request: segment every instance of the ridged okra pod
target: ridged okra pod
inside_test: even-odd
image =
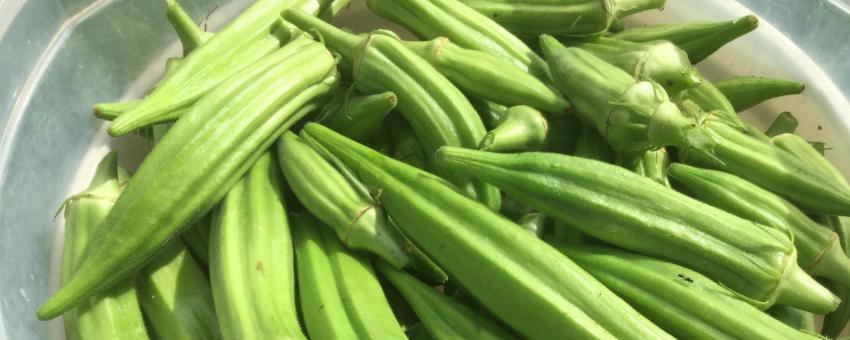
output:
[[[799,82],[785,79],[770,78],[749,76],[741,76],[714,82],[714,86],[727,98],[734,108],[736,112],[741,112],[763,102],[774,98],[802,93],[805,89],[805,85]]]
[[[777,305],[767,310],[767,313],[775,319],[783,323],[789,327],[809,334],[806,335],[813,335],[817,333],[814,314],[794,308],[780,305]]]
[[[330,226],[343,244],[354,250],[367,251],[377,255],[397,268],[401,268],[409,265],[410,259],[404,249],[405,238],[395,227],[390,224],[382,208],[372,197],[366,188],[356,180],[353,175],[347,176],[338,169],[310,146],[309,142],[291,132],[286,132],[277,143],[279,165],[290,187],[305,208],[320,219],[325,225]]]
[[[184,58],[197,48],[211,38],[213,34],[200,29],[192,19],[179,4],[176,0],[166,0],[166,16],[174,29],[182,45]]]
[[[395,318],[369,261],[365,254],[352,252],[343,246],[328,226],[324,226],[314,217],[305,211],[295,215],[292,222],[295,245],[301,309],[307,332],[311,339],[406,339],[403,330]]]
[[[422,145],[429,163],[432,154],[438,147],[446,145],[475,148],[487,132],[477,113],[461,91],[427,62],[405,47],[401,41],[394,37],[377,31],[363,38],[346,32],[297,10],[287,10],[283,16],[305,31],[318,32],[329,47],[339,53],[344,61],[353,64],[355,86],[364,94],[392,91],[398,96],[397,110],[409,123]],[[445,176],[471,197],[478,199],[495,210],[499,207],[500,193],[493,187],[480,182],[469,180],[468,176]]]
[[[294,55],[283,58],[273,54],[227,81],[240,82],[245,78],[252,79],[251,86],[232,88],[223,83],[193,106],[192,110],[175,124],[142,163],[104,222],[108,230],[98,237],[98,247],[93,249],[76,274],[38,310],[40,319],[53,319],[86,298],[127,278],[142,266],[169,240],[211,209],[275,140],[310,106],[336,84],[333,56],[319,44],[311,42]]]
[[[797,261],[799,266],[814,276],[825,277],[850,286],[850,260],[845,255],[837,241],[838,237],[835,233],[813,221],[791,203],[776,195],[738,177],[721,171],[702,169],[677,163],[670,166],[670,176],[686,187],[693,196],[702,201],[751,221],[792,233],[795,246],[798,251]]]
[[[189,252],[186,246],[179,238],[175,238],[146,266],[138,274],[137,282],[141,304],[153,331],[159,339],[167,340],[222,339],[213,304],[213,297],[209,281],[204,271]]]
[[[444,295],[410,275],[394,268],[380,261],[376,266],[378,270],[401,294],[411,306],[429,334],[438,339],[514,339],[513,335],[498,324],[470,308]]]
[[[790,305],[815,312],[825,312],[834,309],[839,300],[803,271],[796,263],[796,252],[788,235],[776,229],[748,221],[679,193],[670,188],[620,167],[577,157],[547,153],[501,154],[445,147],[439,150],[437,160],[448,169],[470,173],[499,187],[513,197],[552,217],[599,239],[633,251],[671,260],[694,269],[746,296],[765,308],[775,303]]]
[[[661,40],[666,40],[674,43],[687,53],[692,63],[696,64],[705,59],[726,44],[752,31],[758,27],[758,18],[752,15],[748,15],[735,20],[712,22],[691,22],[649,27],[628,29],[610,36],[619,39],[637,42],[645,42]]]
[[[665,148],[657,148],[659,149],[647,151],[642,153],[628,154],[623,154],[617,155],[617,163],[626,168],[666,186],[670,185],[668,177],[668,168],[671,162],[670,156]]]
[[[495,21],[517,35],[537,37],[541,34],[578,37],[597,36],[607,32],[615,20],[642,11],[661,8],[667,0],[632,0],[622,1],[576,0],[526,0],[522,1],[504,0],[459,0],[463,3]]]
[[[387,157],[316,124],[306,124],[306,134],[317,141],[354,170],[366,184],[382,191],[381,200],[385,208],[405,234],[467,291],[496,316],[527,338],[670,338],[667,334],[645,319],[566,257],[520,227],[477,202],[473,201],[446,185],[442,179]]]
[[[550,79],[549,70],[546,62],[517,37],[495,21],[456,0],[366,0],[367,5],[371,11],[408,29],[421,39],[434,39],[440,37],[446,37],[459,46],[492,54],[504,60],[546,82]]]
[[[544,116],[538,111],[531,107],[522,105],[509,108],[501,118],[499,124],[493,129],[486,134],[479,144],[479,149],[487,151],[502,152],[531,151],[538,150],[544,144],[548,131],[548,123]]]
[[[218,317],[221,331],[225,339],[306,339],[299,326],[295,298],[295,278],[292,239],[282,192],[283,180],[272,152],[266,152],[240,181],[230,189],[217,210],[212,230],[210,277],[215,303],[215,312]]]
[[[118,154],[112,151],[101,160],[87,189],[69,198],[63,206],[65,222],[63,251],[61,269],[61,281],[63,285],[74,274],[90,248],[96,244],[95,236],[98,228],[119,195],[126,180],[126,174],[117,164]],[[84,302],[79,307],[67,312],[64,318],[65,334],[67,339],[75,340],[107,338],[148,339],[141,312],[134,280],[126,280],[103,293]]]
[[[817,339],[816,336],[800,332],[776,320],[753,306],[744,298],[696,271],[670,262],[625,251],[606,246],[583,246],[556,244],[556,248],[562,251],[642,313],[675,336],[682,339]]]
[[[841,172],[820,153],[813,147],[813,145],[801,137],[791,133],[785,133],[774,137],[770,140],[772,144],[792,155],[797,159],[808,165],[807,169],[814,172],[819,175],[825,180],[830,181],[836,186],[843,188],[849,187],[847,180]]]
[[[346,91],[344,95],[337,97],[327,106],[322,114],[316,121],[348,137],[359,141],[363,141],[374,137],[378,131],[384,119],[397,105],[397,96],[391,92],[386,92],[369,95],[355,96],[350,96],[350,91]]]
[[[570,110],[570,103],[560,94],[535,77],[503,60],[489,53],[461,47],[455,44],[445,37],[441,37],[430,41],[418,42],[404,42],[408,47],[418,55],[432,64],[437,70],[470,96],[508,106],[527,105],[551,114],[564,114]]]

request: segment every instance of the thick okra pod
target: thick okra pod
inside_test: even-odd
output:
[[[767,310],[768,314],[778,321],[782,322],[790,328],[802,331],[812,335],[817,333],[814,314],[794,308],[780,305],[778,305]]]
[[[685,186],[692,195],[702,201],[751,221],[792,233],[795,246],[798,251],[797,261],[799,266],[814,276],[825,277],[841,283],[850,286],[850,260],[845,255],[837,241],[838,237],[835,233],[813,221],[791,203],[776,195],[738,177],[724,172],[697,168],[677,163],[670,167],[670,176]]]
[[[118,153],[112,152],[102,159],[88,188],[84,191],[68,199],[64,204],[65,232],[61,270],[61,280],[63,284],[74,274],[90,248],[96,241],[95,236],[98,228],[119,195],[126,180],[123,170],[117,166]],[[77,308],[70,311],[65,315],[64,320],[66,338],[74,340],[116,338],[143,339],[148,338],[140,308],[134,281],[128,280],[83,303]]]
[[[642,153],[630,154],[623,154],[617,155],[617,163],[624,167],[666,186],[670,186],[667,172],[671,162],[670,157],[665,148],[659,148],[659,149],[647,151]]]
[[[391,92],[387,92],[349,98],[347,91],[344,96],[329,104],[322,116],[316,121],[350,138],[361,141],[374,137],[384,119],[397,105],[397,96]]]
[[[280,139],[277,145],[280,166],[290,187],[303,205],[324,223],[332,228],[342,243],[353,250],[368,251],[377,255],[397,268],[401,268],[409,264],[410,259],[404,249],[404,236],[389,223],[383,210],[371,196],[366,188],[361,183],[351,183],[356,178],[349,178],[340,173],[333,165],[311,147],[308,142],[291,132],[287,132]]]
[[[213,304],[213,297],[209,281],[204,271],[189,252],[186,245],[177,237],[169,243],[151,262],[140,271],[137,281],[141,303],[153,331],[159,339],[168,340],[222,339]]]
[[[223,83],[193,106],[192,110],[176,123],[142,163],[104,222],[108,229],[98,237],[98,247],[92,250],[78,272],[38,310],[38,317],[44,319],[54,318],[86,298],[128,277],[142,266],[168,241],[212,208],[293,121],[303,108],[329,92],[336,83],[333,56],[319,44],[311,42],[294,55],[282,59],[273,54],[228,81],[239,82],[247,78],[252,79],[252,86],[234,89]],[[258,67],[270,62],[272,67]]]
[[[789,327],[754,307],[744,298],[696,271],[665,261],[603,246],[581,246],[556,244],[556,248],[562,251],[602,282],[634,306],[639,311],[675,336],[684,339],[817,339],[815,335],[810,335]]]
[[[774,228],[759,225],[703,203],[620,167],[577,157],[546,153],[503,154],[445,147],[438,151],[438,163],[448,169],[470,173],[496,185],[515,198],[552,217],[595,237],[627,249],[671,260],[698,270],[766,307],[776,303],[789,305],[816,312],[826,312],[835,308],[839,300],[805,273],[796,263],[796,252],[788,235]]]
[[[212,230],[210,276],[215,302],[215,312],[218,317],[221,331],[225,339],[306,339],[299,326],[295,300],[294,254],[282,191],[283,180],[272,153],[268,152],[262,156],[245,176],[230,190],[217,210]]]
[[[389,280],[411,306],[427,330],[434,338],[443,339],[512,339],[515,337],[495,322],[452,299],[440,293],[408,274],[391,267],[380,261],[376,266],[381,274]]]
[[[728,43],[752,31],[758,27],[758,19],[751,14],[732,21],[710,22],[692,22],[650,27],[629,29],[610,36],[619,39],[637,42],[645,42],[661,40],[665,40],[673,42],[687,53],[692,63],[696,64],[703,60]]]
[[[516,106],[508,109],[501,118],[500,123],[493,129],[486,134],[479,144],[479,149],[487,151],[502,152],[529,151],[537,150],[541,147],[545,141],[548,131],[548,124],[546,119],[540,112],[529,106]]]
[[[405,42],[407,46],[418,55],[432,64],[437,70],[470,96],[508,106],[527,105],[548,113],[556,114],[563,114],[569,111],[570,105],[564,97],[538,79],[520,69],[489,53],[460,47],[453,43],[447,38],[442,37],[430,41],[422,42]]]
[[[586,126],[582,126],[575,148],[574,155],[579,157],[593,159],[605,162],[611,162],[613,153],[604,139],[594,128]]]
[[[493,20],[456,0],[366,0],[367,6],[377,14],[407,28],[421,39],[434,39],[440,37],[446,37],[459,46],[490,53],[504,60],[546,82],[550,79],[548,64],[518,38]]]
[[[714,86],[727,98],[734,108],[736,112],[741,112],[765,101],[778,97],[799,94],[805,90],[805,85],[795,81],[782,79],[747,76],[727,79],[714,82]]]
[[[463,94],[446,78],[425,61],[407,48],[396,38],[378,31],[363,38],[346,32],[297,10],[287,10],[283,16],[304,30],[318,32],[329,47],[339,52],[344,60],[353,64],[355,85],[364,94],[392,91],[398,96],[397,111],[409,122],[425,151],[428,163],[433,153],[438,147],[447,145],[471,148],[476,148],[486,132],[480,117]],[[494,187],[471,179],[464,175],[445,176],[466,193],[494,209],[498,209],[500,194]]]
[[[514,223],[445,185],[442,179],[384,156],[317,124],[307,124],[304,131],[354,170],[365,183],[382,191],[381,200],[385,208],[405,234],[466,290],[495,315],[527,338],[573,338],[577,337],[610,338],[670,338],[667,334],[648,321],[567,258]]]
[[[182,45],[184,57],[188,55],[199,46],[211,38],[213,34],[202,30],[198,26],[178,3],[174,0],[166,0],[166,16],[175,30]]]

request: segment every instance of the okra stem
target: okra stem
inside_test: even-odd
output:
[[[166,0],[166,15],[178,36],[182,44],[184,57],[188,55],[199,46],[208,40],[214,34],[201,30],[193,20],[177,2],[176,0]]]

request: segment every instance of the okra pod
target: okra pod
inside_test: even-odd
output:
[[[576,142],[574,155],[579,157],[593,159],[605,162],[611,162],[613,152],[604,139],[595,129],[587,126],[582,126],[577,143]]]
[[[496,127],[504,114],[508,108],[503,105],[497,104],[493,102],[474,98],[469,98],[470,102],[478,113],[487,130],[491,130]]]
[[[333,165],[311,147],[308,142],[291,132],[287,132],[280,139],[277,145],[279,164],[289,186],[306,209],[316,216],[326,225],[330,226],[344,245],[354,250],[368,251],[380,257],[399,269],[406,266],[411,262],[404,249],[404,237],[389,223],[383,210],[371,196],[366,188],[354,178],[344,176]]]
[[[530,213],[519,218],[516,223],[525,230],[540,238],[543,236],[545,229],[545,224],[547,218],[545,214],[539,213]]]
[[[776,229],[753,223],[696,200],[620,167],[593,160],[564,155],[543,153],[501,154],[446,147],[438,150],[439,165],[451,170],[470,173],[499,187],[508,194],[542,212],[594,237],[626,249],[675,261],[709,276],[766,308],[774,303],[784,304],[815,312],[826,312],[835,308],[840,301],[804,272],[796,263],[796,252],[788,235]]]
[[[206,213],[217,203],[259,157],[301,113],[301,109],[329,92],[336,83],[333,56],[319,44],[311,42],[300,49],[299,53],[282,58],[273,54],[227,81],[241,82],[248,78],[252,84],[248,87],[219,86],[194,105],[191,111],[176,123],[142,163],[104,222],[106,232],[98,236],[99,243],[74,276],[41,307],[37,314],[40,319],[53,319],[86,298],[127,278],[146,263],[165,243]],[[270,63],[272,67],[261,67]]]
[[[444,295],[408,274],[398,270],[382,262],[378,262],[376,266],[378,270],[401,294],[411,306],[429,334],[438,339],[514,339],[515,337],[497,323]]]
[[[786,133],[773,137],[771,140],[772,144],[781,149],[787,152],[805,164],[809,165],[807,169],[813,171],[824,179],[833,183],[833,185],[843,188],[848,187],[848,182],[842,173],[820,153],[816,149],[813,145],[801,137],[790,133]]]
[[[612,35],[613,38],[637,42],[647,42],[661,40],[671,41],[687,53],[691,62],[696,64],[705,59],[726,44],[756,29],[759,23],[757,17],[749,15],[730,21],[708,22],[691,22],[649,27],[628,29]]]
[[[659,148],[659,149],[647,151],[642,153],[630,154],[623,154],[617,155],[617,163],[626,168],[640,175],[642,175],[666,186],[670,185],[668,177],[668,168],[671,162],[669,154],[665,148]]]
[[[101,223],[119,195],[126,180],[123,170],[117,166],[118,154],[112,151],[101,160],[87,189],[69,198],[64,205],[65,233],[61,269],[61,283],[66,283],[83,261],[87,253],[96,242],[95,236]],[[128,280],[85,302],[65,315],[64,322],[66,338],[74,340],[108,338],[148,339],[140,308],[134,281]]]
[[[192,224],[181,236],[182,241],[184,242],[192,255],[204,268],[208,268],[210,261],[209,257],[210,241],[211,217],[210,215],[206,215]]]
[[[141,304],[153,331],[157,338],[165,340],[222,339],[213,303],[213,297],[208,278],[201,267],[194,259],[183,242],[178,238],[170,241],[160,253],[147,265],[141,269],[137,279]]]
[[[814,314],[794,308],[785,306],[778,305],[771,308],[767,311],[768,314],[778,321],[782,322],[789,327],[803,332],[808,335],[812,335],[817,333]]]
[[[346,32],[297,10],[287,10],[284,14],[285,18],[306,31],[318,32],[329,47],[341,54],[343,61],[353,63],[355,85],[364,94],[392,91],[398,96],[397,110],[410,124],[422,145],[429,164],[432,153],[439,147],[446,145],[475,148],[486,133],[483,123],[475,110],[463,94],[427,62],[405,47],[400,40],[380,31],[373,32],[364,38]],[[494,209],[498,209],[500,196],[498,190],[486,184],[470,180],[464,175],[445,176],[470,196],[479,200]]]
[[[826,336],[832,338],[838,337],[846,327],[850,318],[850,289],[846,286],[832,282],[828,285],[834,293],[843,298],[842,302],[836,310],[824,316],[821,333]],[[850,256],[850,219],[843,217],[838,217],[832,216],[827,219],[829,226],[839,235],[839,242],[846,255]]]
[[[533,108],[528,106],[516,106],[508,109],[501,118],[500,123],[493,129],[486,134],[479,144],[479,149],[487,151],[502,152],[509,152],[537,150],[544,144],[548,130],[548,125],[547,121],[541,113]]]
[[[330,103],[317,121],[322,124],[350,138],[360,141],[373,137],[380,127],[383,120],[397,105],[397,96],[391,92],[386,92],[370,95],[349,97],[350,91],[343,96]]]
[[[604,246],[583,246],[556,244],[556,248],[562,251],[611,289],[633,305],[639,311],[678,338],[687,339],[816,339],[817,337],[789,327],[754,307],[744,298],[696,271],[673,263]]]
[[[715,87],[727,98],[734,108],[736,112],[741,112],[763,102],[774,98],[802,93],[805,89],[805,85],[796,81],[783,79],[746,76],[741,76],[714,82]]]
[[[765,133],[769,137],[774,137],[783,134],[793,134],[796,130],[799,125],[799,123],[795,117],[791,113],[786,111],[779,114],[774,121],[770,126]]]
[[[667,334],[648,321],[567,258],[512,222],[445,185],[442,179],[382,155],[317,124],[308,123],[303,130],[353,169],[367,185],[382,189],[381,200],[385,208],[406,235],[466,290],[495,315],[526,338],[573,338],[577,337],[610,338],[670,338]]]
[[[182,46],[184,57],[188,55],[199,46],[211,38],[213,34],[202,30],[198,26],[179,4],[174,0],[166,0],[166,16],[177,34]]]
[[[703,169],[677,163],[671,165],[669,172],[670,176],[686,187],[693,196],[702,201],[746,219],[793,234],[794,245],[798,251],[797,261],[799,266],[814,276],[825,277],[841,283],[850,286],[850,260],[846,257],[837,241],[838,237],[835,233],[813,221],[791,203],[778,196],[734,175],[719,171]]]
[[[680,102],[690,101],[697,105],[702,110],[706,112],[712,112],[716,117],[735,127],[745,129],[749,126],[740,119],[733,105],[713,83],[702,77],[699,85],[681,92],[677,95]]]
[[[564,97],[535,77],[503,60],[489,53],[460,47],[452,42],[447,38],[441,37],[430,41],[418,42],[404,42],[408,47],[418,55],[432,64],[437,70],[470,96],[508,106],[527,105],[551,114],[564,114],[570,110],[570,104]]]

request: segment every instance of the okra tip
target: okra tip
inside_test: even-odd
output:
[[[354,60],[357,49],[363,38],[338,28],[318,18],[297,9],[287,9],[282,14],[283,18],[306,32],[311,33],[332,49],[340,54],[344,58],[350,61]]]
[[[545,59],[550,59],[556,52],[565,48],[565,46],[552,36],[546,34],[542,34],[539,39],[539,44],[542,51]]]
[[[775,292],[776,299],[776,303],[797,308],[818,314],[825,314],[835,310],[842,300],[816,281],[806,273],[795,263],[788,262],[785,272]],[[794,258],[790,261],[796,261]]]

